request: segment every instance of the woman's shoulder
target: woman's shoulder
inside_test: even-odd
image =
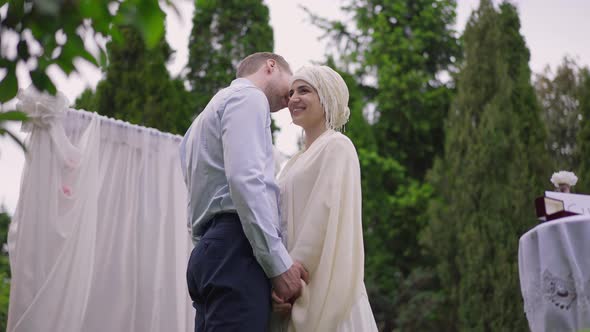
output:
[[[339,132],[334,131],[330,137],[328,138],[327,145],[334,147],[346,148],[349,149],[355,149],[354,145],[350,138]]]
[[[356,149],[352,141],[348,137],[341,133],[336,131],[332,133],[326,142],[325,148],[324,150],[329,154],[336,154],[340,156],[346,156],[344,155],[353,156],[351,155],[357,156]]]

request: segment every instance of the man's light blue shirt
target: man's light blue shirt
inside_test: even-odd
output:
[[[274,277],[286,271],[292,264],[292,260],[281,240],[279,224],[278,197],[279,191],[274,178],[274,166],[270,126],[271,122],[269,104],[265,94],[248,79],[240,78],[233,81],[230,86],[218,92],[211,100],[204,110],[194,121],[182,140],[180,147],[181,166],[189,194],[188,203],[188,225],[195,243],[200,239],[208,223],[215,214],[223,212],[237,212],[240,218],[246,236],[251,244],[255,256],[268,277]]]

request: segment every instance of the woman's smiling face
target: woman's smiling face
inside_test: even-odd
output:
[[[319,96],[316,90],[306,82],[302,80],[297,80],[292,83],[289,93],[290,98],[288,104],[293,123],[305,129],[308,128],[313,128],[321,125],[325,127],[325,114],[320,102]]]

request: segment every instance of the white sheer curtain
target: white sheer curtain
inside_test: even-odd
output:
[[[28,125],[27,154],[19,201],[10,229],[8,242],[12,273],[12,279],[8,326],[8,332],[50,331],[71,332],[116,331],[189,331],[193,329],[194,314],[186,288],[185,271],[192,244],[186,228],[186,191],[179,164],[177,147],[180,137],[106,118],[93,113],[68,109],[65,96],[51,97],[39,94],[30,89],[19,94],[19,107],[33,118]]]

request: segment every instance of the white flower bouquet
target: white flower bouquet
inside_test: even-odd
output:
[[[553,174],[550,180],[556,188],[559,188],[561,184],[562,185],[573,186],[577,183],[578,179],[578,178],[573,172],[567,171],[558,171],[560,172],[553,173]]]

